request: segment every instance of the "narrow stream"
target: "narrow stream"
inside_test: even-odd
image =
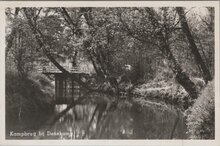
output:
[[[167,108],[160,108],[153,106],[141,106],[124,100],[120,102],[116,108],[107,112],[99,109],[92,117],[97,105],[90,104],[78,105],[71,109],[51,127],[52,126],[45,123],[47,122],[41,122],[45,119],[49,119],[53,117],[65,109],[68,105],[56,105],[54,115],[50,116],[38,116],[37,121],[30,118],[30,122],[34,122],[37,123],[41,120],[40,129],[35,128],[31,127],[24,128],[23,132],[35,134],[30,136],[14,136],[16,137],[10,136],[9,130],[7,136],[11,139],[172,139],[186,139],[186,126],[182,115],[177,113],[175,109],[171,107]],[[92,122],[89,121],[93,118]],[[34,125],[33,123],[30,125]]]

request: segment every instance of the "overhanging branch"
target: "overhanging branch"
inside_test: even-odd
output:
[[[99,92],[107,94],[111,94],[106,91],[101,90],[97,88],[90,88],[87,84],[82,81],[77,77],[73,74],[70,73],[58,63],[47,49],[48,48],[50,48],[51,47],[47,45],[44,40],[44,36],[39,29],[37,29],[34,25],[30,16],[29,16],[27,11],[26,8],[23,8],[24,12],[25,15],[28,20],[28,23],[36,39],[38,44],[39,44],[40,48],[42,48],[44,53],[47,57],[61,72],[67,76],[71,77],[74,80],[80,85],[85,88],[91,92]]]

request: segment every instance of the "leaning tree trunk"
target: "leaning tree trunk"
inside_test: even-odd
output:
[[[195,43],[194,39],[189,28],[185,15],[184,11],[182,7],[177,7],[176,10],[180,18],[178,18],[182,21],[181,22],[182,29],[186,36],[189,42],[189,47],[191,50],[195,58],[196,62],[201,69],[203,77],[206,83],[211,80],[212,80],[212,77],[210,72],[202,58]]]
[[[43,37],[44,39],[44,37],[41,31],[37,29],[33,22],[32,21],[31,16],[29,16],[29,15],[26,8],[23,8],[25,16],[26,16],[28,23],[35,37],[38,44],[43,51],[46,56],[60,71],[65,75],[72,78],[81,85],[81,86],[90,91],[101,92],[100,90],[95,88],[91,88],[79,78],[67,71],[65,68],[58,63],[48,50],[50,49],[47,49],[51,46],[49,46],[45,43]]]
[[[193,99],[196,99],[198,97],[198,93],[197,89],[195,85],[191,80],[187,74],[182,70],[181,66],[177,61],[175,57],[170,49],[170,47],[166,40],[166,38],[164,37],[162,32],[158,33],[159,39],[160,48],[159,48],[164,55],[164,56],[169,62],[169,66],[172,70],[176,76],[177,77],[175,77],[177,81],[188,93]]]
[[[112,95],[112,93],[110,93],[107,91],[97,88],[98,87],[93,88],[88,85],[84,82],[78,77],[73,74],[72,74],[68,71],[56,61],[56,60],[48,50],[50,50],[51,49],[49,45],[44,41],[44,37],[45,38],[41,31],[35,26],[31,18],[31,15],[30,17],[26,8],[23,8],[25,16],[26,16],[28,23],[37,42],[40,47],[41,48],[42,48],[44,54],[59,70],[65,75],[72,78],[80,85],[84,88],[88,90],[90,92],[94,92],[103,93],[108,95]]]
[[[106,57],[102,51],[102,49],[100,45],[97,47],[96,48],[96,53],[92,52],[90,52],[91,54],[89,55],[93,57],[93,61],[94,69],[96,65],[96,67],[97,73],[101,74],[102,78],[108,82],[109,82],[112,88],[115,89],[114,93],[119,94],[118,82],[117,81],[115,77],[111,76],[110,71],[105,59],[104,58]],[[92,20],[93,20],[91,12],[92,12],[92,9],[90,8],[82,8],[80,9],[82,14],[85,18],[86,22],[87,23],[89,27],[94,29],[94,25]],[[95,33],[94,30],[93,31],[89,31],[89,35],[91,35]],[[90,44],[87,46],[91,46],[91,41],[86,41]]]
[[[158,42],[159,40],[159,44],[158,46],[160,50],[163,54],[166,59],[168,60],[169,64],[169,66],[172,70],[176,76],[175,75],[176,80],[186,91],[192,99],[196,99],[198,97],[198,93],[197,89],[195,85],[191,80],[187,74],[183,71],[181,66],[176,59],[171,50],[169,44],[169,38],[168,38],[164,36],[168,36],[163,34],[162,30],[158,32],[157,31]],[[149,14],[149,17],[151,21],[152,26],[156,29],[160,26],[158,21],[156,18],[157,15],[155,11],[151,8],[148,8],[146,9]],[[188,104],[186,108],[189,106]]]

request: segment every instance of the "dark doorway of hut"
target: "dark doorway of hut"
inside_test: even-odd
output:
[[[48,75],[54,75],[55,83],[55,94],[54,103],[58,105],[61,104],[69,104],[80,98],[80,97],[82,94],[82,87],[75,81],[74,81],[73,77],[68,76],[67,76],[61,72],[50,72],[44,71],[43,74]],[[85,73],[71,73],[72,75],[73,76],[80,78]]]

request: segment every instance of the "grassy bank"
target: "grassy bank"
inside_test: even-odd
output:
[[[165,104],[173,105],[178,108],[184,113],[186,120],[187,127],[189,138],[194,139],[210,139],[214,138],[215,124],[214,119],[215,115],[214,108],[214,82],[209,82],[205,87],[205,85],[200,78],[192,79],[200,92],[199,96],[196,100],[192,100],[184,89],[176,83],[172,81],[167,81],[163,80],[158,82],[150,82],[139,86],[135,89],[133,93],[136,97],[135,99],[138,103],[145,104],[143,103],[149,104],[145,101],[154,101],[155,106],[159,107]]]

